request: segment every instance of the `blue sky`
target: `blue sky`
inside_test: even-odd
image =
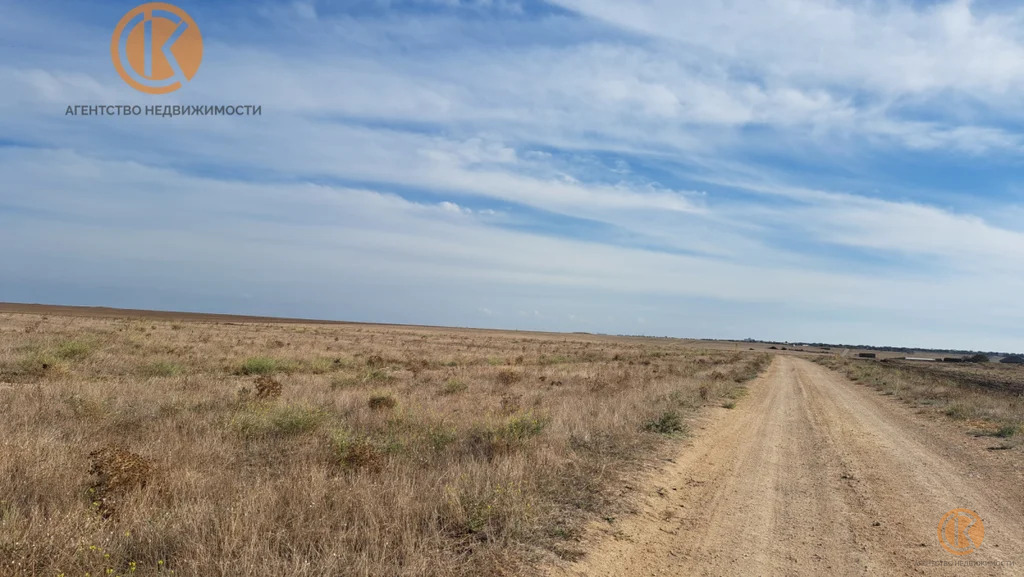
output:
[[[1023,351],[1024,334],[1024,7],[1011,1],[939,2],[799,0],[688,3],[671,0],[359,0],[344,2],[178,2],[198,23],[204,38],[204,61],[194,81],[168,96],[143,95],[122,82],[109,58],[110,34],[134,1],[0,2],[0,243],[0,300],[277,315],[384,322],[722,338],[753,338]],[[233,118],[65,117],[65,107],[77,104],[259,104],[263,116]]]

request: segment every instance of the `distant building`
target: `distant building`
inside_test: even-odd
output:
[[[858,357],[861,358],[876,358],[877,355],[874,353],[858,353]]]
[[[915,357],[905,357],[905,360],[909,361],[928,362],[934,362],[938,359],[933,358]]]

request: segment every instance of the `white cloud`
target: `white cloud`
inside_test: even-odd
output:
[[[1010,222],[983,190],[970,209],[895,197],[882,179],[874,199],[846,192],[845,179],[865,164],[864,155],[975,155],[980,161],[1021,149],[1018,96],[1024,91],[1024,8],[987,12],[961,1],[914,9],[898,3],[798,1],[692,4],[655,0],[627,4],[608,0],[563,0],[558,3],[605,25],[557,17],[539,23],[513,18],[506,24],[534,34],[505,44],[487,19],[449,15],[419,18],[334,16],[310,2],[295,2],[263,15],[286,21],[274,43],[211,36],[200,80],[176,94],[146,103],[262,103],[265,116],[245,119],[64,118],[66,104],[137,102],[140,97],[112,77],[108,62],[71,57],[104,31],[54,18],[66,58],[5,58],[0,71],[0,129],[10,141],[31,143],[32,149],[0,148],[4,183],[1,238],[20,247],[6,268],[16,282],[116,284],[186,293],[197,289],[165,273],[169,263],[212,294],[234,294],[244,285],[255,303],[318,302],[321,292],[352,291],[351,305],[337,314],[393,314],[406,321],[487,318],[555,329],[566,319],[608,319],[587,328],[625,331],[641,318],[657,333],[705,330],[708,336],[773,336],[821,340],[873,334],[890,343],[928,336],[925,326],[945,340],[1019,344],[1020,312],[990,309],[1024,290],[1024,234]],[[31,27],[44,22],[23,6],[10,16]],[[11,42],[29,42],[13,22],[4,22]],[[486,12],[491,2],[449,4]],[[518,3],[500,2],[502,15],[522,11]]]

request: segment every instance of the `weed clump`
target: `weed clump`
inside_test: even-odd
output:
[[[89,472],[97,477],[90,489],[94,506],[104,518],[110,518],[115,512],[118,499],[135,489],[144,488],[153,476],[153,464],[151,460],[115,445],[109,445],[90,453],[91,467]]]
[[[372,472],[379,472],[384,466],[386,459],[385,452],[368,438],[362,437],[353,438],[343,432],[336,432],[331,439],[331,443],[334,455],[337,461],[343,468],[351,470],[364,470]]]
[[[255,379],[255,397],[260,400],[266,400],[280,398],[283,388],[280,382],[267,375],[261,375]]]
[[[517,382],[521,379],[521,375],[519,372],[509,369],[505,369],[498,372],[496,376],[496,380],[500,385],[507,386],[511,385]]]

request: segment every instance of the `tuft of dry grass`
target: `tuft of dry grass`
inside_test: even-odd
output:
[[[742,396],[743,384],[767,365],[767,355],[698,349],[676,340],[376,326],[179,321],[172,318],[98,318],[0,313],[0,575],[215,575],[292,576],[325,575],[534,575],[545,561],[577,555],[576,542],[588,520],[620,514],[631,506],[619,492],[634,474],[672,452],[694,411]]]

